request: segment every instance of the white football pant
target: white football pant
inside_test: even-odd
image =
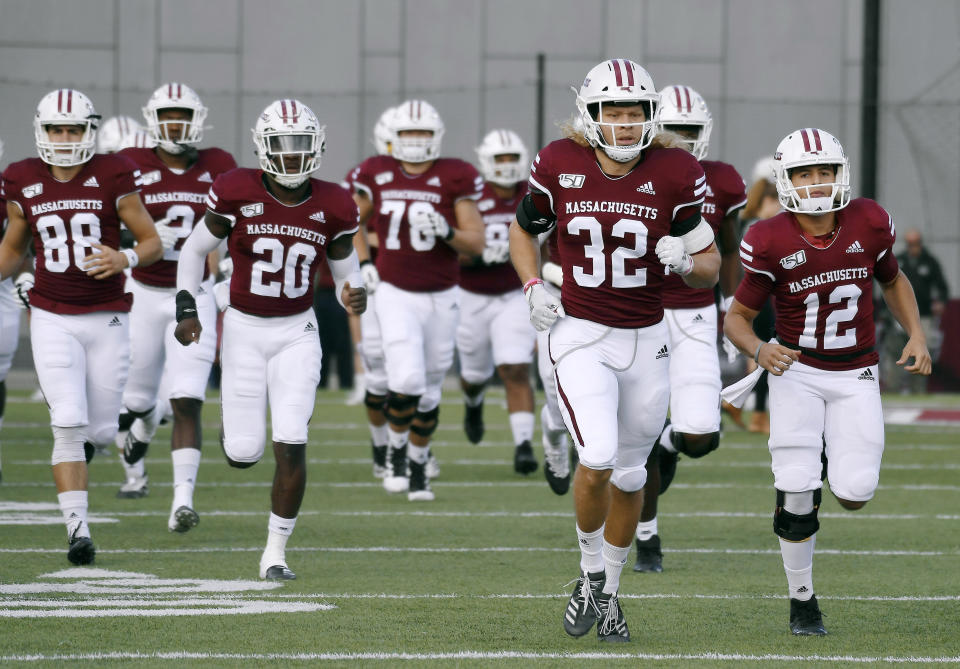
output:
[[[670,346],[670,419],[675,431],[694,435],[717,432],[720,428],[720,392],[722,387],[717,346],[717,310],[713,305],[694,309],[665,309],[664,320],[668,326]]]
[[[532,363],[537,331],[530,324],[528,306],[520,289],[496,296],[478,294],[460,289],[460,320],[456,332],[456,342],[462,378],[471,384],[482,384],[492,377],[495,367],[504,364],[528,364]]]

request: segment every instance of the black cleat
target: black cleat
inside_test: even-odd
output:
[[[827,634],[822,621],[822,615],[815,596],[811,596],[811,600],[803,601],[792,598],[790,600],[790,628],[793,635],[806,636],[822,636]]]
[[[195,527],[199,524],[199,516],[195,510],[185,505],[181,505],[172,513],[168,523],[169,532],[184,533]]]
[[[637,556],[636,561],[633,567],[633,571],[638,572],[642,572],[659,573],[663,571],[662,564],[662,555],[660,539],[658,535],[654,535],[649,539],[642,541],[639,538],[635,539]]]
[[[582,572],[576,583],[575,589],[570,598],[563,617],[563,626],[566,633],[574,637],[580,637],[588,633],[598,618],[597,597],[600,593],[605,581],[605,571],[593,573]]]
[[[571,477],[568,446],[562,443],[556,451],[549,450],[545,443],[545,451],[544,474],[550,488],[556,495],[564,495],[569,491]]]
[[[409,480],[408,486],[408,501],[433,501],[435,497],[433,492],[430,487],[430,480],[426,473],[427,463],[418,463],[410,459],[408,462]]]
[[[263,577],[268,580],[294,580],[297,578],[295,573],[290,570],[288,566],[284,565],[274,565],[267,568]]]
[[[123,459],[128,465],[132,465],[136,463],[146,455],[149,443],[137,441],[133,438],[132,434],[128,432],[124,442],[123,455]]]
[[[387,445],[379,446],[371,443],[373,464],[373,476],[379,479],[383,479],[387,472],[386,460],[387,456]]]
[[[528,440],[523,442],[515,447],[514,462],[514,468],[515,472],[525,475],[535,472],[538,466],[530,441]]]
[[[75,535],[81,525],[78,525],[73,537],[69,539],[68,560],[75,565],[89,565],[94,563],[96,550],[91,538],[89,537],[79,537]]]
[[[480,442],[484,436],[485,428],[483,420],[483,405],[482,403],[475,407],[465,406],[464,429],[466,436],[471,443],[476,444]]]
[[[600,593],[596,599],[598,611],[597,618],[597,635],[599,641],[608,642],[630,642],[630,636],[626,621],[616,594],[610,594]]]

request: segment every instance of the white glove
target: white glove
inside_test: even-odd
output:
[[[30,309],[28,291],[34,286],[35,280],[34,274],[27,272],[23,272],[15,279],[12,294],[17,300],[20,307],[26,309]]]
[[[563,278],[562,267],[555,263],[549,261],[544,263],[541,269],[541,274],[544,280],[547,281],[557,287],[562,287]]]
[[[218,265],[218,269],[224,280],[229,280],[232,275],[234,267],[232,257],[226,256],[219,261]]]
[[[213,294],[217,307],[219,311],[225,311],[230,304],[230,279],[226,279],[214,284],[213,289]]]
[[[530,321],[537,331],[548,331],[558,318],[565,316],[564,310],[559,300],[548,292],[540,280],[527,286],[524,291],[530,312]]]
[[[684,277],[691,272],[693,268],[693,260],[690,255],[686,252],[682,238],[671,236],[664,236],[658,242],[655,249],[657,255],[660,262],[668,267],[670,271]]]
[[[372,295],[375,291],[380,281],[379,273],[372,261],[366,260],[360,264],[360,273],[368,295]]]
[[[410,222],[412,227],[426,236],[431,235],[444,240],[449,240],[454,235],[453,230],[443,216],[438,212],[431,210],[423,212],[416,216],[412,217]]]
[[[739,354],[739,350],[725,334],[722,339],[722,347],[727,357],[727,361],[730,365],[736,361]]]
[[[719,308],[722,313],[726,314],[729,310],[731,305],[734,298],[732,295],[728,297],[722,297],[720,301]]]
[[[170,250],[176,243],[179,237],[178,232],[172,228],[168,227],[169,219],[162,219],[155,222],[155,229],[160,239],[163,250],[166,251]]]
[[[484,247],[482,255],[482,262],[486,265],[493,265],[502,264],[508,261],[510,256],[509,242],[494,242]]]

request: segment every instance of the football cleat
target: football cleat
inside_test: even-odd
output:
[[[642,572],[659,573],[663,571],[662,566],[662,555],[660,539],[658,535],[654,535],[649,539],[645,540],[635,539],[636,547],[636,561],[633,567],[633,571],[638,572]]]
[[[626,621],[616,594],[600,593],[596,598],[598,612],[597,617],[597,635],[599,641],[610,642],[630,642],[630,636]]]
[[[79,522],[77,526],[69,540],[69,546],[67,555],[69,562],[75,565],[88,565],[94,563],[96,550],[91,538],[84,536],[76,536],[82,524]]]
[[[148,492],[148,477],[145,473],[142,477],[133,477],[129,478],[116,494],[116,498],[127,499],[137,499],[147,496]]]
[[[199,524],[199,517],[195,510],[187,506],[183,505],[172,511],[168,523],[168,528],[170,532],[184,533],[195,527]]]
[[[464,429],[466,435],[469,441],[474,444],[478,444],[483,438],[485,430],[483,419],[483,405],[482,403],[475,407],[465,406]]]
[[[124,461],[129,465],[133,465],[143,458],[146,454],[150,443],[138,441],[133,438],[132,433],[128,432],[124,441],[123,454]]]
[[[379,446],[371,443],[373,462],[373,475],[375,478],[382,479],[386,476],[387,472],[387,445]]]
[[[811,600],[803,601],[792,598],[790,600],[790,628],[793,635],[810,636],[822,636],[827,634],[822,619],[822,615],[815,596],[811,596]]]
[[[430,482],[426,472],[427,467],[427,463],[418,463],[410,460],[408,464],[409,472],[409,484],[408,501],[433,501],[435,498],[434,494],[430,487]]]
[[[383,487],[388,492],[395,493],[406,492],[409,488],[409,481],[407,473],[406,443],[405,445],[397,449],[388,448],[387,457],[387,470],[383,479]]]
[[[553,492],[558,495],[563,495],[568,492],[570,484],[570,475],[571,471],[570,464],[568,440],[566,433],[562,433],[556,444],[552,444],[545,431],[542,438],[542,442],[544,450],[544,471],[547,482]]]
[[[260,578],[268,580],[295,580],[297,577],[295,573],[291,571],[283,559],[274,564],[266,566],[261,559],[260,574]]]
[[[563,617],[563,627],[567,634],[576,637],[580,637],[588,633],[597,620],[599,615],[596,598],[600,593],[605,581],[605,571],[593,573],[582,572],[576,583],[575,589],[570,598]]]
[[[525,475],[535,472],[538,466],[530,441],[526,440],[515,447],[514,460],[514,468],[515,472]]]
[[[428,450],[428,459],[426,465],[426,474],[429,479],[434,479],[439,477],[441,471],[438,460],[432,452],[432,450]]]

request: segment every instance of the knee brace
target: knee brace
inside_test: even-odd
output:
[[[51,457],[51,465],[55,465],[68,462],[89,462],[93,455],[94,449],[90,444],[90,453],[88,458],[86,451],[84,427],[61,427],[53,426],[54,445]]]
[[[702,435],[694,435],[701,438],[695,442],[683,433],[673,430],[670,436],[671,443],[677,451],[695,459],[702,457],[717,449],[719,445],[720,436],[718,432]]]
[[[439,406],[425,412],[416,411],[412,417],[423,425],[411,424],[410,431],[422,437],[429,437],[436,431],[438,424]]]
[[[386,402],[387,396],[375,394],[366,390],[363,402],[367,408],[377,411],[386,411]]]
[[[251,461],[239,461],[231,458],[227,450],[225,442],[225,436],[223,431],[221,428],[220,437],[220,441],[221,449],[227,462],[230,467],[241,469],[249,468],[256,464],[259,460],[259,459]]]
[[[615,466],[610,479],[610,483],[625,493],[632,493],[642,490],[646,482],[647,477],[646,464],[640,466],[627,468]]]
[[[785,497],[784,491],[776,490],[776,505],[773,525],[775,534],[788,541],[799,542],[806,540],[819,530],[819,521],[817,515],[822,495],[822,489],[812,490],[813,508],[811,512],[804,514],[795,514],[784,509]]]
[[[403,395],[388,391],[385,414],[387,419],[391,424],[403,427],[408,426],[412,420],[414,413],[406,413],[418,405],[421,396],[407,395]]]

